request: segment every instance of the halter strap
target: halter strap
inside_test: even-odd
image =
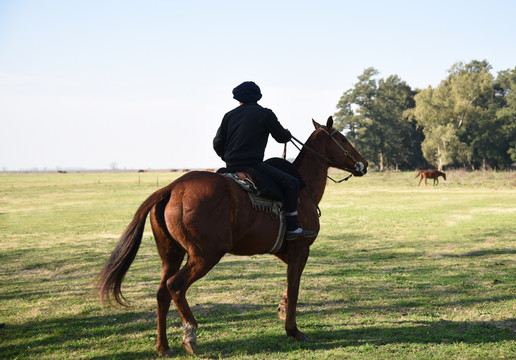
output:
[[[346,156],[350,158],[355,164],[355,169],[343,168],[343,170],[350,172],[350,175],[343,179],[337,181],[327,175],[327,177],[335,183],[340,183],[349,179],[353,175],[352,172],[357,170],[361,171],[363,168],[363,164],[352,156],[338,141],[338,140],[332,136],[338,131],[335,128],[331,133],[322,127],[318,129],[320,129],[328,135],[343,152]],[[293,136],[291,141],[298,150],[301,151],[297,144],[293,140],[294,140],[303,147],[325,160],[330,166],[336,167],[340,167],[333,161],[307,145]],[[284,154],[286,154],[286,144],[285,146]],[[356,168],[359,167],[359,169]]]

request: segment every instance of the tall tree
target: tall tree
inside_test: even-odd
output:
[[[334,115],[336,127],[347,132],[347,136],[353,139],[365,157],[382,171],[389,166],[408,165],[414,154],[413,149],[407,149],[406,146],[413,146],[411,139],[417,138],[417,130],[414,125],[405,115],[405,111],[414,106],[414,93],[410,87],[396,75],[392,75],[385,79],[375,79],[379,72],[371,67],[364,70],[354,87],[344,92],[337,106],[338,111]]]
[[[487,61],[478,61],[474,60],[465,65],[459,63],[452,67],[449,78],[451,83],[455,104],[455,109],[460,117],[458,125],[458,137],[466,150],[467,158],[462,160],[473,166],[482,166],[486,169],[487,158],[491,156],[490,151],[493,145],[490,139],[495,139],[496,117],[493,111],[494,95],[494,79],[490,71],[492,68]]]
[[[383,135],[383,142],[381,163],[397,167],[401,164],[407,164],[413,153],[413,149],[404,145],[411,145],[409,139],[414,138],[414,127],[404,112],[408,109],[415,107],[414,93],[410,87],[396,75],[392,75],[385,79],[379,79],[377,95],[375,100],[376,118],[376,123],[381,125],[379,127]]]
[[[495,83],[496,98],[498,101],[499,106],[496,107],[496,116],[499,122],[499,135],[496,142],[498,146],[501,150],[498,153],[502,159],[501,161],[507,163],[516,161],[516,67],[511,70],[506,70],[499,72],[498,76]]]
[[[450,88],[446,86],[440,86],[434,90],[431,86],[419,92],[415,97],[416,106],[413,110],[413,114],[417,120],[418,126],[422,127],[425,138],[421,145],[422,151],[425,158],[428,162],[434,165],[440,170],[445,166],[453,162],[454,153],[458,147],[458,139],[456,135],[456,127],[453,118],[453,105],[451,101]]]
[[[419,125],[423,127],[425,138],[422,145],[424,157],[439,168],[452,163],[474,166],[481,163],[485,165],[491,146],[489,139],[494,139],[493,129],[495,117],[495,112],[492,107],[495,95],[493,81],[493,77],[490,72],[491,66],[485,61],[474,61],[467,64],[457,63],[449,70],[449,76],[435,89],[429,88],[422,91],[416,96],[416,107],[414,113]]]

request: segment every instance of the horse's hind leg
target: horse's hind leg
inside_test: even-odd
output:
[[[158,319],[156,348],[158,353],[162,356],[171,356],[172,352],[168,343],[166,331],[166,317],[169,310],[172,298],[167,288],[166,281],[178,271],[185,256],[186,251],[174,241],[167,230],[162,216],[163,212],[153,207],[150,218],[153,232],[162,262],[162,271],[161,280],[157,294],[157,315]]]
[[[187,264],[167,281],[167,287],[178,310],[183,324],[183,345],[186,351],[191,355],[195,354],[197,324],[190,307],[186,299],[186,293],[188,289],[194,282],[202,277],[218,263],[223,254],[219,256],[213,253],[206,252],[208,254],[199,255],[193,254],[189,254]]]
[[[182,256],[178,256],[174,259],[170,259],[166,261],[162,262],[162,275],[161,280],[157,294],[157,304],[158,324],[156,346],[157,351],[161,355],[169,356],[173,353],[169,346],[166,331],[166,319],[170,306],[172,298],[167,288],[167,280],[175,274],[179,268],[182,262],[184,255],[184,251]]]

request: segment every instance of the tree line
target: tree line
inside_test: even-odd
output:
[[[459,61],[448,70],[448,76],[435,88],[413,89],[397,75],[391,75],[385,79],[377,77],[379,73],[374,67],[366,68],[352,88],[344,92],[337,105],[337,111],[334,115],[335,126],[346,134],[372,166],[381,171],[388,169],[408,170],[435,167],[441,170],[445,167],[452,167],[508,169],[516,159],[516,68],[500,71],[495,78],[491,72],[492,68],[486,60],[480,61],[474,60],[466,64]]]

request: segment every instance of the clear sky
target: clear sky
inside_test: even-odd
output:
[[[493,66],[493,74],[516,66],[516,1],[439,0],[421,1],[380,0],[376,1],[318,0],[205,1],[57,0],[0,0],[0,170],[45,169],[108,169],[115,165],[120,169],[214,168],[224,165],[212,150],[212,140],[224,114],[239,104],[232,97],[231,90],[242,81],[253,80],[261,87],[263,95],[260,105],[273,109],[282,124],[298,138],[305,140],[313,130],[311,118],[322,123],[335,112],[340,95],[354,85],[365,68],[374,66],[383,78],[395,74],[414,88],[436,87],[454,63],[485,59]],[[280,156],[282,148],[271,137],[266,156]],[[289,157],[295,156],[296,150],[290,146]]]

